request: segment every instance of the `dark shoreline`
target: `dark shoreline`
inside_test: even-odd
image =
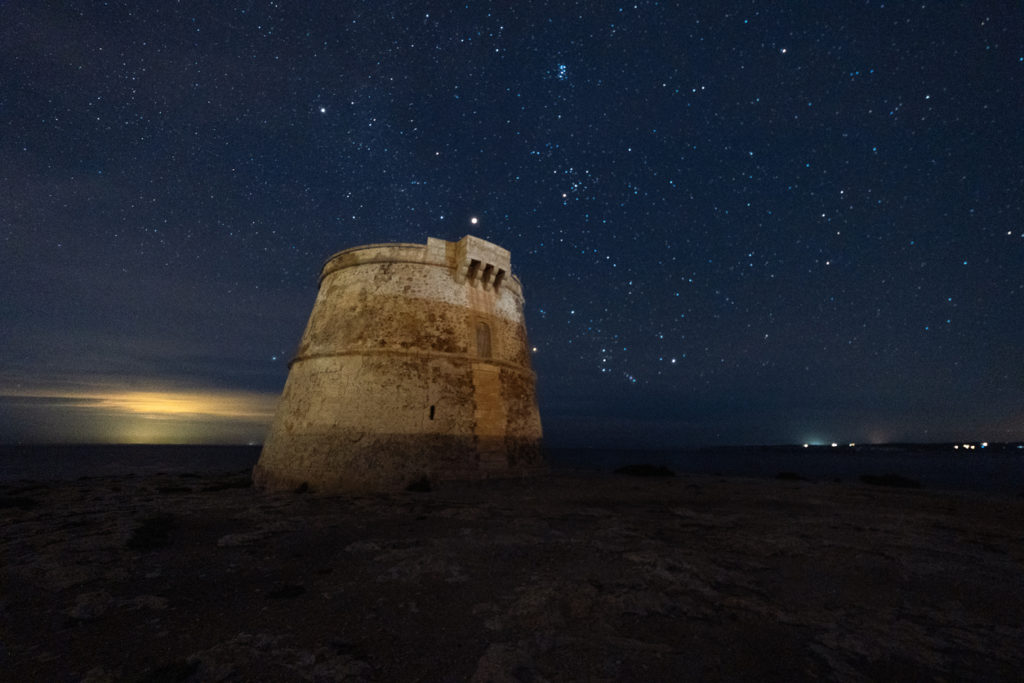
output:
[[[811,481],[860,482],[863,478],[896,477],[915,482],[928,490],[970,490],[1024,496],[1024,451],[1015,444],[996,444],[974,451],[954,451],[951,444],[891,444],[882,446],[831,447],[767,446],[702,448],[689,450],[547,449],[546,457],[554,472],[613,471],[623,466],[645,464],[665,467],[679,473],[764,478],[793,475]],[[259,456],[261,446],[169,445],[0,445],[0,483],[24,480],[56,481],[91,477],[177,473],[210,474],[252,468]]]
[[[585,473],[516,480],[440,484],[429,492],[336,497],[256,492],[244,471],[222,474],[179,473],[1,485],[2,507],[5,596],[0,604],[0,627],[6,635],[0,673],[5,680],[635,680],[709,680],[900,679],[1011,680],[1024,668],[1024,550],[1019,539],[1024,500],[986,494],[903,489],[861,484],[704,476],[632,477]]]

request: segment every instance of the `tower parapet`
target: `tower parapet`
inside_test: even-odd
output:
[[[257,487],[291,490],[303,484],[314,490],[333,492],[400,489],[417,480],[520,476],[545,471],[540,449],[541,427],[524,319],[522,285],[512,272],[509,251],[470,235],[455,243],[429,237],[426,245],[399,243],[365,245],[335,253],[323,266],[313,310],[294,359],[267,439],[253,474]]]

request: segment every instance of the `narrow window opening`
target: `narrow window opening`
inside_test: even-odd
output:
[[[435,412],[435,407],[436,406],[432,405],[429,408],[429,418],[430,420],[434,420]]]
[[[483,322],[478,322],[476,328],[476,332],[477,352],[479,357],[488,358],[491,356],[491,335],[489,326]]]

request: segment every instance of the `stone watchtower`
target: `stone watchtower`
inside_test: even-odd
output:
[[[396,490],[422,479],[463,479],[520,476],[545,470],[540,448],[541,428],[525,327],[521,283],[511,272],[509,251],[481,239],[468,235],[456,243],[429,237],[426,245],[398,243],[361,246],[338,252],[324,264],[315,304],[290,371],[267,439],[252,476],[257,487],[288,491],[306,483],[311,490],[331,492]]]

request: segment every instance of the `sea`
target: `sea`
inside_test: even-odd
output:
[[[680,473],[763,478],[805,479],[812,481],[860,481],[862,477],[886,477],[928,489],[970,490],[1024,496],[1024,444],[975,444],[973,449],[951,444],[896,444],[861,446],[738,446],[656,451],[649,450],[549,449],[545,455],[553,471],[612,472],[628,465],[650,465]],[[63,481],[105,477],[144,476],[156,474],[215,474],[250,470],[259,458],[260,446],[161,445],[87,445],[0,445],[0,483],[9,484],[27,481]]]

